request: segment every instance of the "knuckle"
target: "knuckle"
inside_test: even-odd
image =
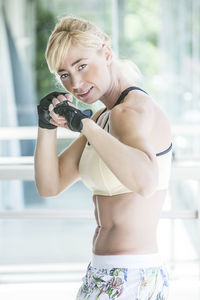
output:
[[[66,95],[65,93],[65,97],[70,100],[73,100],[73,96],[71,94],[67,93]]]
[[[57,119],[57,115],[52,111],[51,110],[50,115],[53,120],[56,120]]]
[[[56,98],[53,98],[52,101],[53,107],[55,104]]]
[[[60,95],[56,98],[59,99],[60,101],[64,101],[66,99],[64,95]]]

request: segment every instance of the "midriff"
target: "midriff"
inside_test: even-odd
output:
[[[166,190],[158,190],[151,197],[145,198],[133,192],[119,195],[109,196],[102,196],[97,195],[93,196],[93,200],[95,207],[95,215],[97,226],[93,240],[93,252],[98,255],[133,254],[145,254],[158,252],[157,241],[157,227],[164,200],[166,195]]]

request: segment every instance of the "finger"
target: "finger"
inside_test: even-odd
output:
[[[53,106],[54,106],[59,103],[60,103],[59,99],[57,98],[53,98],[52,101]]]
[[[67,104],[69,104],[69,105],[75,108],[78,108],[71,102]],[[68,100],[68,102],[69,102],[69,101]]]
[[[72,100],[73,102],[73,96],[70,94],[65,94],[65,96],[67,100],[69,105],[75,108],[78,108],[73,104]]]
[[[50,121],[52,123],[57,126],[59,126],[65,124],[67,122],[66,119],[59,119],[59,118],[55,120],[56,119],[51,118]]]
[[[65,101],[66,99],[65,95],[58,95],[57,99],[61,102]]]
[[[53,119],[51,118],[49,122],[54,125],[57,126],[59,126],[57,122]]]
[[[71,94],[67,93],[64,95],[59,95],[57,98],[62,102],[67,100],[71,102],[72,102],[73,98],[73,96]]]
[[[53,104],[50,104],[49,108],[49,112],[51,112],[54,108]]]
[[[72,94],[66,93],[68,94],[65,94],[66,99],[71,102],[73,101],[73,97]]]
[[[50,119],[50,123],[58,127],[64,127],[68,129],[69,127],[68,128],[68,124],[66,120],[66,119],[61,122],[57,122],[53,119]]]
[[[54,119],[56,122],[66,120],[65,117],[55,113],[54,110],[51,110],[49,113],[49,114],[53,120]]]

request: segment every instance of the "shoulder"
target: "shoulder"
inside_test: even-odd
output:
[[[115,117],[126,117],[134,115],[135,117],[140,118],[149,117],[153,117],[154,111],[154,102],[152,98],[148,95],[143,92],[139,91],[131,91],[124,99],[123,103],[120,104],[114,107],[111,112],[111,116],[114,120]],[[136,120],[139,121],[139,119]]]
[[[153,99],[148,95],[143,92],[139,91],[131,91],[125,98],[123,102],[112,109],[110,116],[110,120],[111,126],[114,132],[121,132],[125,133],[127,130],[134,129],[131,131],[136,133],[145,131],[145,133],[149,132],[152,128],[154,123],[155,117],[155,105]]]

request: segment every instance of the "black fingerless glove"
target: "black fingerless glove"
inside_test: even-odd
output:
[[[54,108],[54,112],[65,117],[68,123],[68,126],[72,131],[81,132],[83,126],[82,121],[82,119],[86,118],[90,118],[92,114],[92,110],[89,109],[85,110],[82,111],[69,105],[68,102],[69,101],[63,101],[62,103],[58,103]]]
[[[49,114],[49,106],[52,102],[52,99],[60,95],[64,95],[67,93],[59,92],[52,92],[41,99],[40,103],[37,107],[38,115],[39,119],[38,124],[39,122],[39,127],[49,129],[54,129],[58,127],[50,123],[50,120],[51,118]]]

